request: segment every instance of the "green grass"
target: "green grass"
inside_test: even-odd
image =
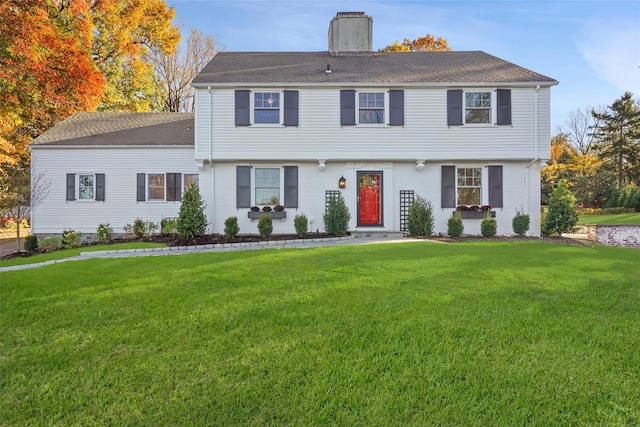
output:
[[[0,267],[6,267],[18,265],[33,264],[47,261],[56,260],[77,256],[84,252],[88,252],[110,250],[133,249],[137,249],[161,247],[165,247],[167,245],[161,243],[145,242],[133,242],[129,243],[120,243],[108,245],[103,245],[87,246],[79,248],[69,249],[40,254],[29,257],[22,257],[5,260],[0,261]]]
[[[506,425],[639,425],[640,415],[640,250],[598,246],[592,248],[525,241],[440,244],[427,242],[306,249],[289,249],[118,259],[95,259],[0,274],[0,425],[403,425]]]
[[[640,213],[630,213],[626,214],[606,215],[580,215],[578,225],[629,225],[633,224],[635,225],[640,224]]]

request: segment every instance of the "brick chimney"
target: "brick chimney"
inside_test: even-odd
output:
[[[346,52],[372,52],[372,18],[364,14],[364,12],[338,12],[330,23],[328,33],[328,43],[329,51],[333,54],[340,54]]]

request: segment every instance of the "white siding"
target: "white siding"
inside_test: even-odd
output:
[[[265,126],[236,127],[234,123],[234,89],[214,89],[212,94],[215,111],[213,119],[213,141],[212,158],[219,161],[262,159],[267,160],[308,160],[323,159],[346,160],[405,160],[418,159],[441,160],[522,160],[535,158],[534,112],[535,88],[512,88],[512,126],[476,126],[448,127],[446,123],[446,88],[405,88],[405,127],[371,126],[340,126],[339,88],[299,88],[299,127]],[[538,117],[539,157],[545,158],[549,150],[549,88],[543,88],[538,91]],[[211,110],[206,105],[209,95],[208,90],[200,89],[196,114],[196,136],[197,156],[204,156],[210,135],[202,129],[209,122]]]
[[[136,202],[136,173],[199,173],[193,157],[193,147],[167,148],[112,148],[108,149],[42,148],[32,148],[32,175],[43,174],[49,185],[49,195],[32,211],[32,230],[33,234],[44,233],[60,233],[66,229],[71,229],[85,233],[95,233],[99,223],[109,223],[116,233],[121,233],[125,224],[132,224],[136,218],[158,222],[164,217],[177,217],[181,202],[164,202],[156,201]],[[67,173],[105,173],[105,201],[66,201],[66,177]]]
[[[285,165],[297,165],[299,169],[299,207],[295,209],[287,208],[287,219],[274,221],[274,233],[294,233],[293,220],[296,214],[303,213],[309,218],[311,231],[324,230],[323,216],[326,190],[338,190],[338,179],[343,175],[347,180],[347,188],[341,191],[351,214],[349,229],[353,231],[377,231],[400,232],[400,190],[411,190],[432,202],[435,220],[435,234],[447,234],[447,220],[452,216],[453,208],[440,208],[441,165],[453,163],[428,162],[422,171],[416,170],[414,162],[328,162],[325,171],[319,171],[317,163],[282,163],[254,161],[240,164],[256,167],[279,167]],[[495,208],[499,235],[512,235],[511,221],[517,209],[527,211],[531,218],[531,230],[528,235],[539,236],[539,171],[534,164],[529,170],[529,180],[525,180],[525,162],[506,162],[502,163],[464,162],[455,165],[482,167],[485,174],[483,181],[483,204],[487,203],[487,188],[486,165],[503,165],[503,208]],[[217,163],[212,166],[206,164],[200,176],[201,189],[208,206],[207,217],[211,220],[212,232],[223,233],[225,219],[231,216],[237,216],[241,233],[257,233],[257,222],[247,218],[248,209],[236,207],[235,179],[237,163]],[[383,171],[383,227],[357,227],[357,175],[358,171]],[[480,219],[464,219],[465,234],[480,234]]]

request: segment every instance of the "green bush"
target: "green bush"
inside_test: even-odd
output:
[[[204,212],[205,206],[200,193],[198,185],[191,185],[184,192],[177,222],[177,230],[180,238],[185,239],[204,235],[206,230],[207,222]]]
[[[483,237],[491,237],[496,235],[497,231],[497,221],[493,218],[485,218],[481,223],[481,233]]]
[[[70,230],[63,231],[61,240],[62,244],[65,248],[75,248],[81,245],[82,232],[78,231]]]
[[[30,235],[25,238],[24,245],[24,250],[29,252],[33,252],[37,250],[38,248],[38,240],[37,236],[33,235]]]
[[[608,196],[604,205],[604,208],[610,208],[619,207],[618,203],[620,196],[621,190],[617,188],[613,188]]]
[[[228,217],[225,221],[224,226],[224,232],[225,236],[230,237],[236,237],[238,234],[240,230],[238,225],[238,221],[237,217],[233,216],[232,217]]]
[[[629,203],[629,208],[635,210],[636,212],[640,212],[640,187],[631,197]]]
[[[40,250],[43,252],[51,252],[62,249],[63,245],[60,236],[50,236],[52,237],[47,237],[41,240],[39,243]]]
[[[108,223],[106,224],[100,224],[97,229],[96,234],[97,237],[100,242],[104,244],[110,242],[112,236],[113,230],[113,229]]]
[[[431,202],[418,195],[412,203],[409,209],[407,219],[407,226],[410,236],[432,236],[433,232],[434,224],[433,208]]]
[[[138,218],[134,221],[133,226],[133,233],[134,233],[136,237],[142,237],[146,234],[146,230],[145,223],[142,219]]]
[[[264,238],[269,238],[273,231],[273,224],[272,215],[264,214],[260,216],[258,223],[258,228],[260,235]]]
[[[163,218],[160,223],[160,227],[161,233],[163,236],[167,236],[172,234],[176,232],[177,228],[177,222],[175,219],[167,218]]]
[[[576,209],[576,199],[570,191],[566,180],[561,180],[550,195],[548,209],[545,219],[543,230],[549,235],[560,234],[574,231],[579,218]]]
[[[464,227],[460,212],[456,211],[454,215],[448,220],[447,227],[447,234],[452,237],[460,237],[464,231]]]
[[[350,213],[344,199],[340,193],[337,197],[331,197],[329,200],[329,204],[326,211],[323,215],[323,220],[326,232],[331,235],[343,235],[347,234],[349,221],[351,217]]]
[[[307,233],[308,227],[308,219],[305,214],[299,214],[294,217],[294,225],[295,231],[297,236],[302,236]]]
[[[530,218],[528,214],[525,214],[516,209],[516,214],[512,221],[512,226],[513,232],[517,235],[524,235],[530,228]]]

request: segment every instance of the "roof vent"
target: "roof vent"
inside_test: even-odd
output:
[[[330,64],[327,64],[326,69],[326,73],[329,74],[332,72]]]

